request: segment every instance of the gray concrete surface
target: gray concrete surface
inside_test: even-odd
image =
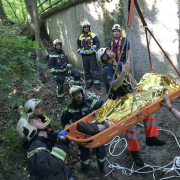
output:
[[[52,41],[57,38],[61,39],[63,43],[63,48],[66,52],[72,64],[81,69],[81,57],[77,52],[77,41],[78,37],[81,33],[81,28],[80,24],[87,19],[92,25],[92,31],[99,37],[100,43],[100,47],[107,46],[108,41],[112,36],[111,28],[114,23],[120,23],[122,27],[122,33],[125,37],[127,30],[127,26],[126,28],[128,14],[127,5],[128,0],[114,0],[108,1],[96,0],[98,1],[90,0],[86,1],[78,0],[72,2],[68,7],[59,7],[51,11],[49,16],[48,12],[43,16],[47,32]],[[146,1],[138,0],[139,5],[150,30],[158,41],[173,63],[176,68],[180,71],[179,58],[179,43],[180,33],[179,29],[180,21],[180,4],[178,0],[171,0],[167,1],[157,0]],[[150,67],[148,57],[147,47],[144,28],[138,15],[136,8],[133,9],[133,17],[131,31],[131,38],[133,59],[136,79],[139,80],[141,76],[147,72],[150,72]],[[153,71],[156,73],[162,73],[174,78],[178,76],[160,49],[156,44],[152,36],[148,35],[148,39],[150,44],[151,57],[153,66]]]

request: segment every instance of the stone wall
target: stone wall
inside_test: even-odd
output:
[[[130,29],[127,29],[128,10],[127,5],[128,0],[88,0],[84,1],[80,0],[70,0],[65,6],[57,7],[43,14],[42,18],[44,19],[46,30],[52,41],[57,38],[62,40],[64,51],[67,53],[71,63],[81,69],[81,57],[77,52],[77,40],[81,32],[81,23],[87,19],[91,24],[92,31],[97,35],[100,41],[100,47],[104,47],[107,46],[108,40],[112,38],[112,33],[111,29],[114,23],[119,23],[122,28],[122,33],[125,37],[127,32],[131,32],[131,39],[134,69],[135,73],[135,77],[138,81],[142,75],[147,72],[150,72],[150,68],[144,28],[138,15],[136,8],[134,6],[132,25]],[[154,35],[173,63],[176,68],[180,71],[179,58],[179,39],[180,33],[179,29],[180,21],[180,4],[178,0],[171,0],[167,1],[163,0],[137,0],[150,30]],[[151,57],[153,66],[153,72],[158,73],[162,73],[174,78],[178,76],[171,65],[153,39],[152,36],[148,35],[148,39],[150,44]]]

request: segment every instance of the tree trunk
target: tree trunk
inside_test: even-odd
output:
[[[7,16],[6,15],[3,7],[2,0],[0,0],[0,19],[3,20],[7,20]]]
[[[29,25],[28,27],[32,32],[33,28],[34,20],[33,13],[32,0],[25,0],[26,7],[27,11],[27,15],[28,25]]]
[[[41,44],[40,33],[40,26],[38,12],[36,1],[37,0],[32,0],[32,4],[33,14],[34,25],[35,39],[38,43],[40,48],[41,48]],[[40,60],[39,56],[38,59],[39,60]]]
[[[38,12],[36,0],[32,0],[33,17],[34,22],[34,26],[35,40],[38,42],[39,48],[42,48],[41,44],[40,33],[40,26]],[[36,60],[40,62],[43,62],[42,57],[41,51],[42,50],[38,49],[36,51]],[[38,66],[37,69],[38,72],[42,78],[43,81],[45,81],[45,76],[43,72],[43,69],[42,68]]]

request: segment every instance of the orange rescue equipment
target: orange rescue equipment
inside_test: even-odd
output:
[[[121,36],[118,43],[117,57],[119,60],[120,54],[120,48],[121,42],[123,37]],[[113,39],[111,42],[111,49],[113,52]]]
[[[64,129],[69,133],[65,136],[70,140],[73,141],[83,146],[90,148],[95,148],[100,146],[104,144],[112,139],[116,136],[122,133],[126,130],[132,127],[138,123],[142,121],[150,115],[156,112],[162,108],[161,102],[165,99],[161,98],[151,104],[142,109],[141,109],[140,113],[138,112],[133,114],[118,122],[112,126],[97,134],[93,136],[87,135],[77,131],[77,123],[81,121],[85,122],[83,123],[88,123],[96,119],[96,113],[94,112],[77,121],[71,125]],[[180,97],[180,89],[177,89],[177,90],[169,94],[169,100],[172,101],[177,98]]]

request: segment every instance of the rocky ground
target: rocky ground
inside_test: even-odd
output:
[[[91,170],[89,174],[82,174],[80,166],[79,153],[78,149],[77,144],[71,142],[67,158],[68,164],[72,170],[74,175],[73,176],[75,180],[96,180],[100,179],[107,180],[150,180],[154,179],[158,180],[163,179],[170,176],[178,176],[178,175],[173,168],[168,174],[167,172],[171,169],[166,169],[165,166],[172,162],[174,158],[180,154],[179,146],[176,141],[173,135],[174,134],[179,142],[180,139],[180,123],[163,107],[161,110],[157,112],[155,116],[159,130],[159,138],[166,141],[166,145],[159,147],[147,147],[145,143],[145,137],[143,127],[140,125],[136,125],[137,129],[137,135],[139,140],[141,151],[140,149],[140,154],[147,166],[137,171],[138,167],[134,166],[132,169],[132,160],[128,149],[124,140],[118,143],[114,150],[108,145],[106,145],[107,151],[106,169],[108,174],[105,176],[98,171],[96,159],[92,151],[91,164]],[[35,89],[29,94],[27,94],[27,99],[32,98],[39,98],[43,99],[43,104],[44,110],[48,117],[52,118],[52,124],[55,130],[60,130],[62,127],[60,123],[60,118],[61,110],[66,107],[70,99],[68,93],[69,88],[68,83],[66,79],[65,88],[66,101],[64,105],[58,104],[56,97],[56,83],[53,79],[48,69],[44,71],[46,79],[44,85],[39,89]],[[26,153],[22,147],[18,147],[14,153],[10,157],[5,159],[1,162],[1,166],[0,179],[3,180],[28,180],[28,173],[26,170]],[[100,100],[106,100],[105,90],[105,86],[101,81],[101,90],[97,91],[93,85],[89,90],[89,92],[94,93],[99,96]],[[4,113],[2,121],[6,122],[8,119],[7,115],[8,107],[4,107],[3,101],[0,104],[1,114]],[[173,101],[172,105],[176,108],[180,110],[180,99],[178,98]],[[47,39],[43,39],[44,42],[48,50],[52,47],[50,43]],[[173,177],[170,179],[179,179],[180,177]],[[169,168],[173,167],[172,163],[167,167]],[[118,137],[124,138],[123,133]],[[177,160],[176,165],[177,167],[180,163]],[[165,167],[158,170],[157,170],[158,167]],[[18,117],[16,117],[16,121],[18,121]],[[81,85],[84,85],[82,80]],[[126,149],[123,151],[124,147]],[[114,155],[109,155],[112,153]],[[0,124],[3,126],[3,123]]]

